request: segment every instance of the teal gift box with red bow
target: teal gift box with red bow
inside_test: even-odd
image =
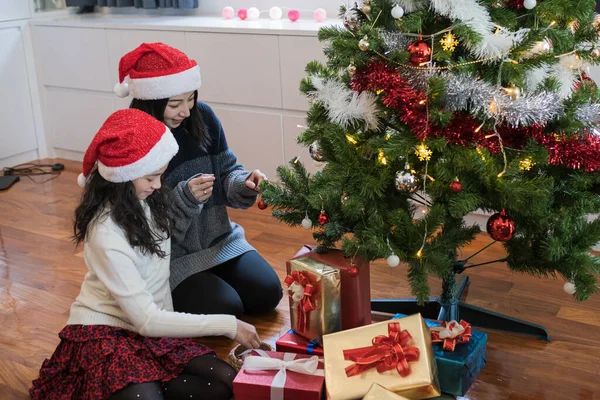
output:
[[[425,322],[430,330],[437,367],[439,381],[442,392],[458,396],[464,396],[468,390],[486,365],[487,333],[472,329],[466,320],[446,322],[426,319]],[[393,318],[404,318],[405,314],[398,314]]]

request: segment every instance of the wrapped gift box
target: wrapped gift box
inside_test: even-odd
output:
[[[440,385],[442,392],[458,396],[463,396],[475,380],[486,364],[487,333],[475,330],[471,330],[471,336],[469,342],[462,344],[456,344],[454,351],[444,351],[442,342],[433,344],[434,353],[436,360]],[[426,324],[430,327],[439,327],[442,322],[433,320],[426,320]],[[398,314],[393,318],[405,318],[404,314]]]
[[[373,384],[367,393],[363,400],[410,400],[405,397],[401,396],[390,391],[378,384]]]
[[[303,264],[320,265],[331,267],[336,269],[340,272],[341,288],[340,300],[341,302],[341,329],[345,330],[370,324],[372,323],[371,314],[370,271],[370,264],[358,257],[352,260],[347,259],[340,250],[330,250],[325,253],[317,253],[312,246],[305,245],[287,264],[288,275],[298,263],[301,269]],[[312,336],[307,336],[297,331],[297,333],[306,337],[310,340],[316,338]],[[336,331],[329,331],[322,334],[330,333]],[[307,258],[313,261],[306,261]]]
[[[366,395],[372,384],[379,384],[388,390],[413,400],[433,398],[440,395],[435,360],[429,331],[420,314],[397,320],[386,321],[336,333],[325,335],[323,339],[327,393],[330,400],[359,399]]]
[[[342,315],[341,310],[341,286],[340,271],[332,266],[325,264],[310,257],[300,257],[287,262],[287,275],[284,282],[287,287],[289,296],[290,314],[292,329],[298,334],[310,340],[320,341],[323,335],[341,330]]]
[[[279,338],[276,342],[276,350],[279,352],[285,352],[323,356],[323,349],[316,340],[309,340],[297,334],[293,330],[289,330],[288,332]]]
[[[324,381],[323,365],[316,356],[303,355],[291,353],[285,353],[256,350],[252,350],[244,360],[244,365],[235,378],[233,384],[233,389],[236,400],[321,400],[323,395]]]

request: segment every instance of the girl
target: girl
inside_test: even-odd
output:
[[[78,296],[72,306],[67,326],[59,333],[61,341],[51,358],[45,360],[30,392],[33,399],[173,399],[178,398],[231,399],[234,370],[206,347],[185,337],[216,335],[225,335],[246,346],[257,347],[260,342],[254,327],[227,315],[191,315],[173,311],[169,285],[170,223],[167,198],[161,189],[161,177],[169,161],[178,151],[177,143],[167,127],[144,112],[130,109],[119,111],[110,116],[96,135],[86,152],[78,182],[85,187],[80,204],[75,211],[74,239],[77,244],[84,242],[84,256],[88,271]]]
[[[197,102],[200,83],[200,70],[197,63],[178,50],[161,43],[144,43],[121,59],[119,66],[119,82],[114,91],[123,98],[131,92],[134,99],[130,106],[149,113],[172,129],[180,148],[165,173],[165,184],[174,188],[172,202],[176,216],[171,259],[171,285],[175,310],[198,314],[231,314],[239,317],[242,313],[265,313],[276,307],[282,296],[282,288],[277,274],[246,240],[242,227],[230,221],[227,212],[227,207],[248,209],[255,202],[260,184],[265,177],[259,170],[246,171],[237,161],[235,156],[228,147],[220,121],[208,105]]]

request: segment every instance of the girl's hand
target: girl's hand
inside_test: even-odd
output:
[[[259,337],[254,326],[240,320],[237,320],[237,333],[234,339],[235,341],[248,349],[252,349],[259,348],[261,342]]]
[[[210,174],[204,174],[192,179],[188,182],[188,186],[190,190],[196,199],[201,202],[205,202],[209,199],[212,194],[213,190],[213,184],[215,179],[214,175]]]
[[[253,190],[258,191],[260,185],[263,180],[268,180],[265,174],[264,174],[259,170],[254,170],[247,179],[245,183],[245,185],[249,188]]]

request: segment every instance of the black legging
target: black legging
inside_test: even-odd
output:
[[[229,314],[239,317],[243,314],[262,314],[274,309],[282,298],[283,291],[279,278],[271,266],[255,251],[250,251],[234,259],[205,271],[194,274],[183,281],[173,290],[172,294],[175,311],[197,314]]]
[[[237,372],[224,361],[213,355],[207,355],[193,358],[184,370],[181,375],[161,386],[160,382],[151,382],[135,384],[131,384],[113,394],[109,400],[160,400],[193,399],[230,400],[233,396],[232,382]]]

